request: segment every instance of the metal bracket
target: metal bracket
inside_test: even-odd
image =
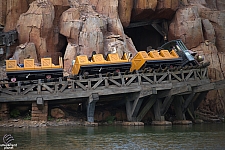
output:
[[[44,107],[44,101],[42,97],[38,97],[36,100],[37,102],[37,106],[39,110],[42,110]]]

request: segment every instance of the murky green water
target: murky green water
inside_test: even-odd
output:
[[[202,125],[176,126],[171,126],[167,127],[157,126],[132,127],[118,126],[110,126],[88,127],[58,127],[36,128],[0,128],[0,144],[3,143],[1,139],[5,134],[11,134],[15,140],[10,143],[17,144],[17,147],[14,147],[14,149],[46,150],[62,150],[83,149],[87,150],[98,149],[114,149],[112,150],[123,149],[131,150],[133,149],[137,150],[160,149],[211,149],[216,150],[225,149],[225,124],[200,124]]]

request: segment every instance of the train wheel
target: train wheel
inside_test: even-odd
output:
[[[88,72],[84,72],[83,74],[83,78],[86,79],[89,77],[89,73]]]

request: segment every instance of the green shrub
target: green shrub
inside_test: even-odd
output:
[[[114,122],[115,118],[115,116],[108,116],[106,119],[107,123],[112,124]]]
[[[19,110],[15,109],[13,109],[10,113],[10,117],[15,118],[17,118],[20,114]]]
[[[31,115],[28,113],[24,118],[24,120],[31,120]]]
[[[50,121],[54,120],[55,119],[50,116],[48,116],[47,120]]]

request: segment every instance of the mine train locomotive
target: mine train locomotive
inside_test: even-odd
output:
[[[169,69],[173,70],[176,69],[180,69],[204,67],[210,64],[208,63],[199,63],[203,61],[203,57],[199,56],[195,53],[189,51],[181,40],[174,40],[166,43],[156,50],[154,49],[148,49],[148,51],[139,51],[132,59],[128,57],[126,53],[124,53],[121,59],[117,53],[108,54],[105,58],[102,54],[97,54],[93,53],[92,57],[89,58],[85,55],[81,55],[77,56],[73,63],[70,78],[85,77],[98,75],[102,75],[107,76],[114,75],[120,73],[125,73],[125,74],[137,72],[141,72],[164,71]],[[24,59],[24,63],[23,66],[19,66],[16,60],[6,60],[6,69],[7,75],[9,82],[30,80],[45,79],[43,80],[49,79],[63,77],[63,64],[61,56],[59,59],[59,65],[52,64],[51,58],[42,58],[40,66],[36,66],[33,59]]]

